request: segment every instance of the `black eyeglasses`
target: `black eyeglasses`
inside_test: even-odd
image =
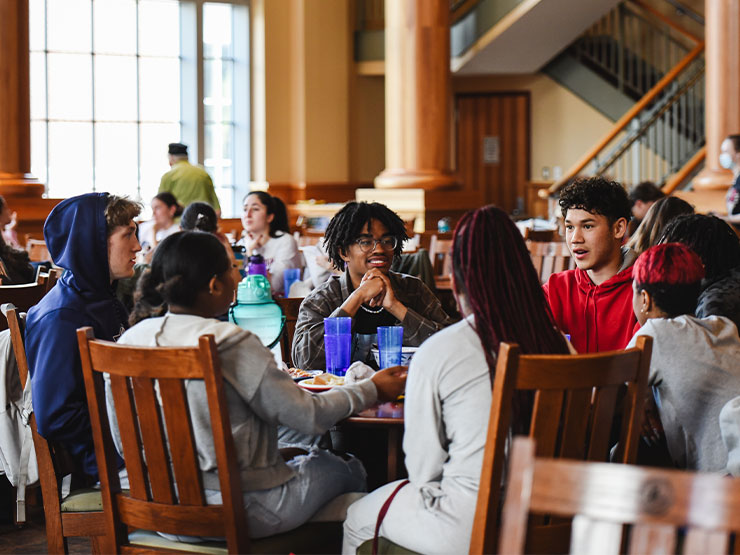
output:
[[[355,241],[363,252],[370,252],[374,250],[379,243],[383,250],[390,251],[395,249],[398,243],[396,236],[390,236],[388,237],[384,237],[380,239],[362,238],[358,239]]]

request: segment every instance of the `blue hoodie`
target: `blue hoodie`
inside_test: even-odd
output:
[[[77,329],[84,326],[92,326],[96,338],[112,340],[121,334],[127,319],[126,309],[114,295],[114,286],[110,282],[106,224],[104,212],[109,198],[107,193],[91,193],[67,199],[53,209],[44,224],[44,237],[53,261],[66,270],[63,276],[46,296],[28,312],[25,341],[31,379],[33,406],[39,434],[49,440],[58,441],[66,447],[88,475],[98,474],[76,333]]]

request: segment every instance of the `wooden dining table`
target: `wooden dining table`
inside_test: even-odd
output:
[[[404,405],[402,401],[378,404],[344,420],[340,424],[340,429],[352,434],[357,429],[374,429],[386,431],[387,436],[387,448],[386,481],[390,482],[406,476],[406,472],[404,464],[402,445],[404,425]]]

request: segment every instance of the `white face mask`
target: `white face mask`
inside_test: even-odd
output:
[[[732,157],[729,153],[724,152],[719,154],[719,163],[722,168],[727,169],[732,169],[733,165],[734,165]]]

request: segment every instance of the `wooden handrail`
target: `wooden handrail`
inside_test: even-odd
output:
[[[548,189],[541,189],[538,193],[541,198],[545,198],[556,193],[583,170],[594,157],[602,150],[620,133],[626,128],[629,123],[673,81],[677,78],[680,73],[704,51],[704,42],[701,42],[692,50],[675,66],[667,73],[626,113],[620,118],[606,135],[574,165],[569,169],[563,177]]]
[[[453,24],[459,21],[473,9],[479,2],[479,0],[459,0],[455,1],[451,1],[451,6],[450,23]]]
[[[706,154],[706,146],[702,146],[684,165],[684,166],[669,179],[661,189],[666,195],[670,195],[680,185],[685,182],[689,175],[705,160]]]
[[[702,43],[702,39],[676,23],[652,7],[639,0],[630,0],[627,4],[631,3],[637,5],[643,10],[649,13],[654,17],[673,29],[689,38],[696,44]]]

